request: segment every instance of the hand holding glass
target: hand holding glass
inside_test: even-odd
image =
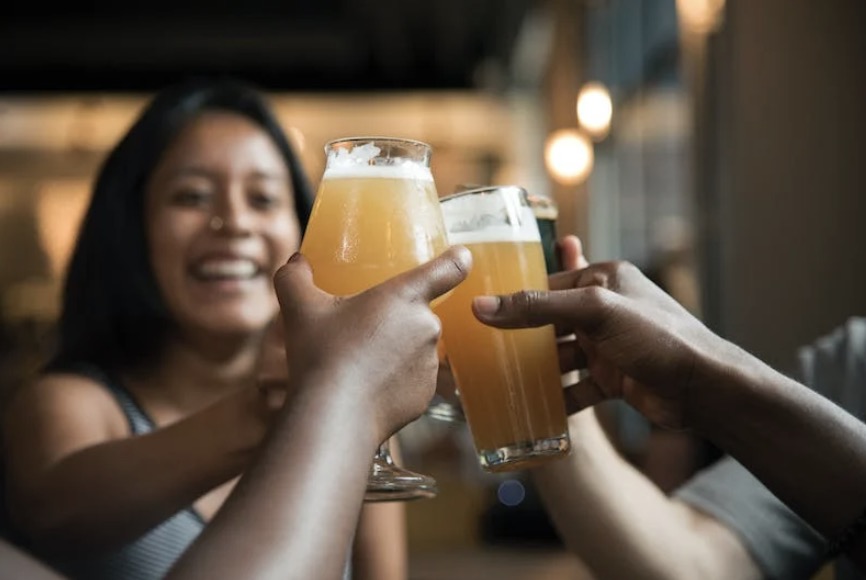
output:
[[[448,245],[437,194],[429,166],[431,150],[427,144],[409,140],[373,137],[361,137],[334,141],[326,145],[327,163],[300,251],[311,262],[315,284],[331,294],[344,295],[358,293],[430,260],[447,249]],[[367,501],[392,501],[434,496],[437,483],[432,478],[405,470],[394,464],[385,441],[374,457],[366,495]]]

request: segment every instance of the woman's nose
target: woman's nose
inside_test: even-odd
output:
[[[212,228],[215,221],[220,227],[215,229],[224,234],[237,236],[248,235],[251,231],[254,217],[252,208],[245,202],[245,198],[240,195],[230,195],[215,207],[214,215],[212,219]]]

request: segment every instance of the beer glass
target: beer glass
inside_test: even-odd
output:
[[[548,274],[559,272],[561,268],[556,247],[557,240],[556,227],[556,222],[558,218],[558,207],[554,200],[546,196],[527,194],[527,201],[536,219],[540,235],[541,245]],[[459,403],[459,393],[456,386],[446,372],[440,369],[440,378],[434,398],[427,410],[426,414],[432,418],[447,422],[456,423],[465,422],[465,415]],[[440,361],[447,369],[448,362],[443,339],[439,345],[439,353]],[[455,193],[472,189],[480,189],[480,185],[460,185],[455,189]]]
[[[325,147],[326,165],[300,250],[311,263],[315,285],[331,294],[344,295],[358,293],[429,260],[447,249],[447,240],[436,190],[430,169],[431,148],[426,144],[411,140],[380,137],[355,137],[330,142]],[[394,464],[385,441],[374,456],[366,496],[366,501],[393,501],[435,496],[437,484],[433,478],[403,469]]]
[[[534,194],[528,194],[527,199],[536,219],[539,230],[542,249],[548,274],[553,274],[561,270],[556,246],[557,242],[556,223],[558,216],[558,207],[554,200],[545,196]]]
[[[490,294],[506,294],[528,289],[548,290],[547,275],[537,222],[524,189],[514,186],[480,188],[451,195],[440,200],[450,243],[464,245],[473,253],[473,268],[466,280],[435,309],[442,322],[448,361],[459,388],[460,398],[482,468],[495,472],[522,469],[545,460],[565,455],[570,448],[554,328],[550,325],[539,328],[506,330],[492,328],[479,322],[470,310],[473,297]]]
[[[465,423],[465,417],[459,401],[459,395],[455,381],[449,365],[443,338],[439,339],[438,350],[440,365],[439,374],[437,378],[437,388],[433,398],[425,413],[429,417],[442,421],[452,423]],[[438,316],[438,309],[434,309]]]

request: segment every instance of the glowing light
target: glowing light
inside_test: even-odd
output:
[[[77,236],[78,229],[83,217],[90,197],[89,184],[84,180],[57,180],[40,183],[37,193],[37,215],[39,236],[50,263],[52,273],[57,279],[63,275]]]
[[[582,87],[578,95],[576,109],[579,123],[590,135],[596,138],[603,138],[609,132],[613,110],[613,106],[609,91],[603,84],[596,82],[589,82]]]
[[[592,170],[594,162],[593,146],[589,138],[581,131],[574,129],[564,129],[555,132],[548,137],[545,148],[545,162],[549,172],[558,182],[571,185],[583,182],[588,176]]]
[[[686,30],[696,33],[707,33],[716,29],[720,24],[725,4],[725,0],[677,0],[676,3],[678,13],[681,23]]]

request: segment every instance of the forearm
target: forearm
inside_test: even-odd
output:
[[[308,385],[289,399],[285,411],[253,465],[243,477],[223,508],[196,542],[175,567],[169,577],[174,580],[205,578],[216,580],[247,577],[265,580],[272,578],[341,578],[362,505],[370,465],[377,442],[370,428],[370,419],[348,400],[328,396],[325,383],[320,388]]]
[[[97,444],[73,453],[47,468],[39,477],[20,482],[15,487],[10,504],[16,523],[42,553],[77,551],[106,550],[130,541],[183,508],[190,506],[202,494],[239,473],[247,463],[263,432],[224,428],[226,417],[241,410],[230,408],[238,402],[227,400],[186,419],[148,434]]]
[[[696,389],[690,407],[696,425],[709,439],[732,455],[764,482],[766,486],[815,528],[831,538],[856,518],[866,506],[866,425],[825,398],[779,373],[741,350],[735,349],[726,366],[720,367],[704,388]]]
[[[724,571],[709,561],[713,558],[712,550],[707,550],[702,535],[694,533],[689,508],[671,500],[646,478],[625,461],[611,445],[596,418],[594,410],[586,410],[570,418],[570,430],[573,449],[569,457],[534,470],[534,480],[558,531],[569,549],[580,557],[598,578],[657,578],[662,579],[723,577]],[[677,558],[671,558],[670,546],[677,546]]]
[[[359,580],[402,580],[408,576],[408,568],[406,539],[405,506],[400,502],[384,502],[365,504],[362,510],[353,552],[353,577]]]
[[[365,504],[361,511],[359,523],[355,538],[353,552],[353,578],[360,580],[402,580],[408,577],[408,564],[406,531],[406,511],[404,502],[377,502]],[[390,453],[397,465],[402,463],[398,439],[394,436],[390,442]]]

